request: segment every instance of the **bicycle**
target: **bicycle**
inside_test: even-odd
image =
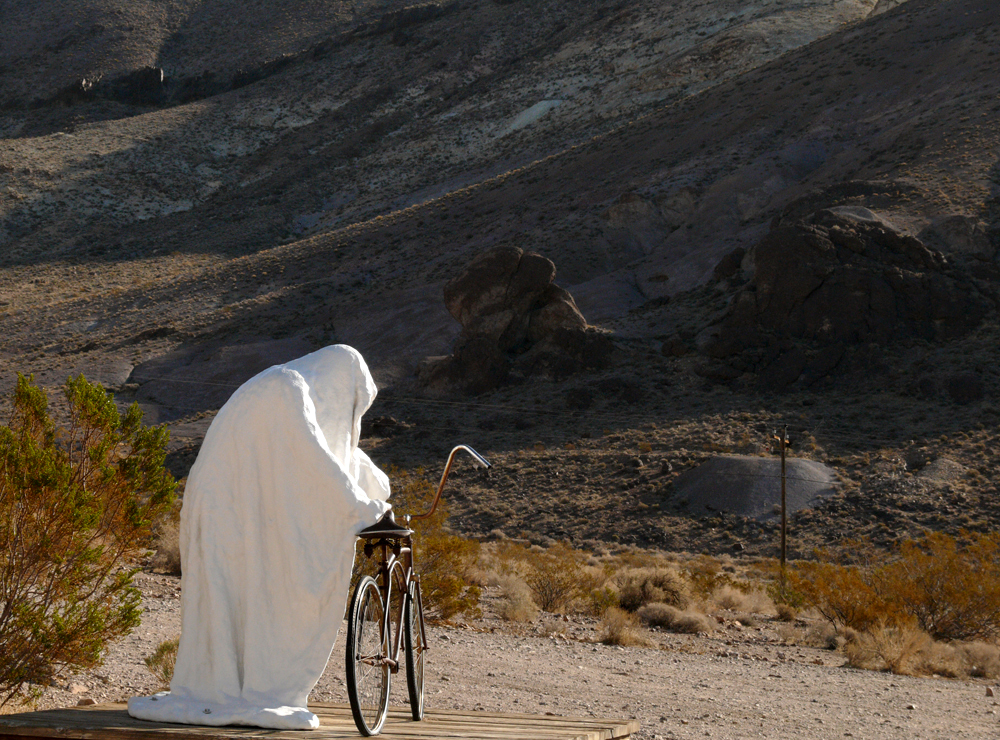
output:
[[[354,721],[362,735],[373,736],[380,732],[387,716],[391,678],[400,669],[399,654],[401,643],[405,652],[407,685],[412,718],[419,722],[424,716],[424,654],[428,650],[419,575],[414,572],[413,531],[408,526],[411,521],[428,518],[435,512],[456,454],[461,450],[471,455],[477,467],[491,468],[491,464],[480,454],[467,445],[457,445],[450,453],[431,508],[423,514],[404,517],[405,526],[397,524],[391,509],[375,524],[359,532],[358,537],[365,539],[364,554],[368,559],[377,551],[380,556],[377,579],[364,575],[355,588],[349,611],[346,652],[347,689]]]

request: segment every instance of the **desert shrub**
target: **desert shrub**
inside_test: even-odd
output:
[[[1000,646],[980,641],[968,642],[958,646],[965,672],[972,677],[994,679],[1000,678]]]
[[[501,575],[516,575],[523,578],[529,569],[530,551],[519,543],[506,540],[500,540],[493,545],[493,552],[489,562],[492,570]]]
[[[161,642],[152,654],[144,658],[144,663],[149,671],[159,680],[161,688],[168,689],[174,672],[179,643],[179,638]]]
[[[602,616],[609,608],[620,605],[620,597],[617,588],[613,582],[606,582],[592,589],[591,589],[586,598],[587,611],[594,616]]]
[[[538,608],[532,599],[531,592],[528,586],[520,577],[513,575],[507,575],[498,577],[498,582],[501,592],[497,607],[498,616],[506,621],[525,622],[531,621],[537,616]]]
[[[727,584],[725,584],[715,589],[711,597],[716,606],[723,609],[730,610],[737,610],[742,608],[746,600],[746,595],[741,591]]]
[[[490,566],[499,576],[512,575],[521,579],[530,587],[532,599],[537,606],[548,612],[564,611],[575,607],[580,601],[591,611],[600,615],[607,606],[618,601],[605,593],[607,576],[603,568],[588,564],[588,555],[564,542],[554,544],[547,548],[535,546],[528,548],[516,543],[502,541],[494,544]],[[609,602],[602,607],[596,606],[605,601]]]
[[[649,603],[639,608],[636,615],[644,624],[663,628],[673,632],[694,634],[714,632],[714,626],[711,619],[704,614],[691,610],[681,610],[667,604],[659,603]]]
[[[605,613],[601,622],[600,641],[606,644],[624,646],[645,646],[651,644],[651,640],[642,633],[635,615],[617,607],[611,607]]]
[[[558,543],[540,552],[534,553],[528,563],[529,567],[525,579],[532,592],[536,604],[546,612],[555,612],[565,610],[576,598],[585,594],[593,584],[588,572],[584,570],[587,555],[574,549],[566,543]]]
[[[684,576],[690,584],[690,591],[702,598],[709,598],[711,594],[724,586],[728,586],[736,590],[747,590],[748,586],[735,580],[731,573],[725,571],[721,562],[716,558],[705,555],[701,555],[684,564],[682,571]]]
[[[844,648],[849,664],[854,667],[872,669],[883,669],[899,675],[914,675],[922,653],[929,646],[930,638],[926,633],[911,625],[880,622],[866,632],[860,633],[854,639],[847,642]]]
[[[836,562],[823,552],[821,562],[801,564],[789,571],[789,582],[829,620],[868,632],[880,623],[902,626],[911,620],[936,640],[989,640],[1000,636],[1000,534],[962,533],[958,538],[942,533],[929,533],[918,539],[902,542],[894,552],[884,553],[862,547],[853,551],[862,553],[861,563]]]
[[[793,578],[790,583],[787,573],[783,576],[775,566],[772,580],[768,581],[765,589],[768,597],[775,605],[784,604],[797,610],[808,605],[808,597],[791,584],[796,582]]]
[[[929,533],[922,538],[901,543],[897,557],[873,575],[877,588],[902,610],[916,618],[920,627],[935,638],[957,640],[991,639],[1000,636],[1000,534],[964,534],[960,540],[943,533]]]
[[[790,622],[795,620],[798,614],[798,610],[787,604],[779,604],[776,608],[778,619],[785,622]]]
[[[626,569],[615,574],[615,581],[618,588],[620,607],[632,613],[644,605],[651,603],[663,603],[682,609],[687,607],[691,599],[688,585],[683,576],[674,569],[666,567],[656,568],[636,568]]]
[[[479,604],[482,589],[470,579],[470,574],[477,566],[480,548],[479,541],[464,538],[446,530],[448,508],[444,497],[434,515],[427,519],[413,521],[410,525],[413,530],[416,570],[420,574],[422,598],[425,610],[446,620],[457,614],[481,616]],[[409,471],[391,468],[389,472],[392,492],[390,499],[398,522],[402,523],[404,514],[419,514],[429,508],[437,488],[423,477],[423,470]],[[359,540],[355,558],[352,588],[361,574],[374,574],[376,558],[366,558],[362,552],[363,542]]]
[[[963,664],[961,651],[955,645],[930,640],[921,652],[918,658],[916,673],[927,675],[935,674],[953,678],[964,677],[967,673]]]
[[[843,565],[831,562],[800,563],[788,572],[788,578],[792,590],[801,595],[804,602],[815,607],[828,620],[836,624],[846,625],[856,630],[867,631],[880,622],[899,622],[903,617],[895,605],[891,604],[878,593],[865,570],[859,565]]]
[[[168,433],[163,427],[143,427],[141,409],[134,403],[122,415],[108,392],[81,376],[69,378],[62,388],[68,414],[60,426],[50,417],[46,393],[19,373],[7,425],[0,427],[0,686],[0,703],[30,699],[40,686],[49,685],[59,669],[90,668],[99,664],[106,644],[131,632],[141,621],[140,593],[132,585],[134,559],[146,550],[153,522],[171,506],[176,482],[163,468]]]
[[[640,549],[630,548],[617,553],[606,561],[606,566],[608,570],[609,574],[619,570],[634,568],[645,568],[658,567],[663,565],[664,560],[662,556],[656,553]]]

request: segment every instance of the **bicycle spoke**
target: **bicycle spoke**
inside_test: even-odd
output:
[[[387,662],[388,650],[383,634],[383,606],[377,585],[371,578],[365,578],[358,586],[352,603],[349,627],[349,639],[347,661],[348,691],[355,720],[359,730],[366,735],[376,734],[384,721],[387,709],[390,676]]]

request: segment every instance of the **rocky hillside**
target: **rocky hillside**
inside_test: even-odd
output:
[[[846,480],[842,495],[803,517],[817,543],[851,532],[880,537],[948,522],[987,527],[997,514],[986,503],[996,484],[989,446],[997,414],[997,252],[1000,242],[999,22],[989,0],[805,3],[508,2],[311,4],[302,0],[270,15],[262,4],[176,2],[155,11],[108,2],[69,11],[56,1],[3,11],[25,33],[0,51],[0,248],[0,351],[8,368],[35,372],[48,385],[81,370],[143,403],[151,418],[171,422],[182,474],[212,414],[239,383],[263,367],[336,340],[362,350],[386,392],[375,413],[385,417],[371,444],[400,465],[432,464],[451,438],[476,439],[508,466],[488,506],[472,496],[458,507],[462,526],[481,535],[498,528],[601,541],[603,525],[616,521],[626,542],[712,548],[769,542],[767,528],[751,522],[720,528],[673,507],[671,477],[718,451],[765,454],[771,426],[788,420]],[[615,345],[609,360],[565,374],[515,372],[497,387],[426,386],[415,375],[427,358],[460,352],[471,331],[449,314],[443,289],[494,247],[538,253],[555,264],[555,285]],[[949,483],[908,483],[929,461],[948,456],[963,471]],[[521,349],[495,340],[484,355],[515,365]],[[547,517],[535,517],[525,488],[552,492]],[[606,511],[608,486],[631,493]],[[572,492],[557,473],[573,458]]]

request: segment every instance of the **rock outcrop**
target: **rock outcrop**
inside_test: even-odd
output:
[[[480,393],[494,388],[511,379],[539,374],[562,378],[583,368],[603,366],[612,350],[611,341],[605,333],[588,326],[570,294],[553,282],[557,270],[550,259],[506,245],[480,254],[463,273],[444,287],[445,304],[451,314],[463,327],[451,356],[427,359],[419,371],[420,381],[428,388],[458,388],[470,393]]]
[[[808,385],[832,372],[845,356],[845,348],[882,345],[903,337],[940,341],[958,338],[977,327],[996,302],[994,292],[965,269],[911,236],[900,233],[888,221],[862,208],[820,210],[804,218],[777,222],[766,236],[744,255],[735,254],[725,257],[715,271],[716,280],[730,280],[736,287],[728,312],[698,338],[699,352],[714,360],[699,369],[702,376],[718,382],[731,380],[748,371],[767,374],[767,388],[779,390],[796,382]]]

